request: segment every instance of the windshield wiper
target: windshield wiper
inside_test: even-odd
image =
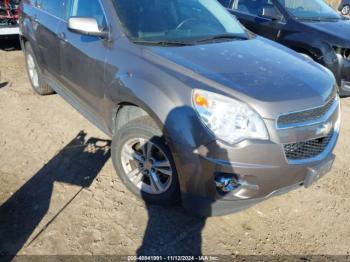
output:
[[[321,17],[320,20],[329,21],[330,20],[334,21],[335,19],[337,21],[341,19],[340,17]]]
[[[308,21],[337,21],[343,18],[338,17],[340,18],[336,17],[308,17],[306,18],[299,18],[299,20]]]
[[[178,41],[157,41],[137,40],[133,40],[133,43],[138,44],[150,45],[169,46],[189,46],[193,45],[197,43],[201,43],[208,42],[221,39],[230,39],[243,40],[247,40],[248,38],[249,37],[240,35],[232,34],[220,34],[222,35],[218,35],[210,36],[206,38],[195,40],[190,42]]]
[[[296,19],[299,19],[297,20],[306,21],[320,21],[322,20],[318,17],[300,17]]]
[[[197,40],[195,42],[199,43],[208,42],[215,40],[225,39],[242,40],[248,40],[248,37],[246,36],[234,34],[222,34],[218,35],[210,36],[209,37]]]
[[[192,44],[188,42],[178,41],[154,41],[138,40],[134,40],[133,43],[137,44],[152,45],[169,46],[188,46],[192,45]]]

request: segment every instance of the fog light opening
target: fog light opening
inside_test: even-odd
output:
[[[217,189],[219,193],[224,194],[226,194],[235,190],[239,188],[241,185],[236,175],[230,174],[220,173],[215,175],[215,184]]]

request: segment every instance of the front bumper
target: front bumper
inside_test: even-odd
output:
[[[270,136],[270,141],[246,140],[234,146],[227,145],[218,141],[213,142],[205,146],[201,146],[194,151],[191,157],[187,156],[187,160],[192,159],[196,164],[186,166],[186,172],[192,171],[198,173],[190,176],[182,183],[182,194],[183,206],[191,212],[201,216],[221,215],[242,210],[266,199],[287,192],[303,185],[309,186],[329,171],[335,157],[332,153],[338,139],[340,124],[340,102],[336,99],[336,105],[323,121],[293,128],[281,129],[276,128],[276,120],[265,120]],[[286,157],[283,145],[292,141],[297,142],[310,140],[320,136],[316,133],[326,123],[332,123],[334,132],[328,145],[321,154],[314,158],[299,160],[290,160]],[[231,174],[240,182],[241,186],[231,192],[223,194],[219,192],[215,184],[215,177],[219,174]]]

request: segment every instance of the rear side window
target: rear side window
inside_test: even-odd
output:
[[[96,19],[100,28],[105,28],[108,26],[107,25],[104,13],[101,5],[99,1],[100,0],[68,0],[67,3],[68,16],[66,17],[92,17]]]
[[[37,0],[37,5],[42,9],[53,15],[57,17],[63,18],[63,14],[64,0],[39,0],[38,2]]]

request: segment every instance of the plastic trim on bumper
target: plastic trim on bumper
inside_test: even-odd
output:
[[[328,171],[318,174],[314,172],[321,169],[323,165],[317,164],[317,165],[308,167],[310,173],[311,172],[313,176],[310,181],[310,174],[306,174],[304,180],[301,181],[295,184],[278,189],[263,197],[249,199],[235,200],[220,199],[215,201],[207,198],[195,196],[189,193],[182,193],[182,199],[183,207],[191,213],[195,215],[200,217],[219,216],[241,211],[270,198],[284,194],[296,189],[302,186],[309,187],[316,182],[325,175],[331,170],[331,166],[326,170]],[[329,163],[333,163],[335,159],[335,154],[331,154],[323,161],[326,165]]]
[[[188,193],[183,193],[182,195],[183,207],[189,212],[199,217],[221,216],[232,213],[238,212],[251,207],[255,205],[272,197],[281,195],[287,193],[300,187],[304,184],[302,180],[300,183],[290,186],[282,188],[273,192],[265,197],[261,198],[250,199],[244,200],[236,200],[232,201],[226,200],[221,200],[213,201],[209,199],[192,195]]]

